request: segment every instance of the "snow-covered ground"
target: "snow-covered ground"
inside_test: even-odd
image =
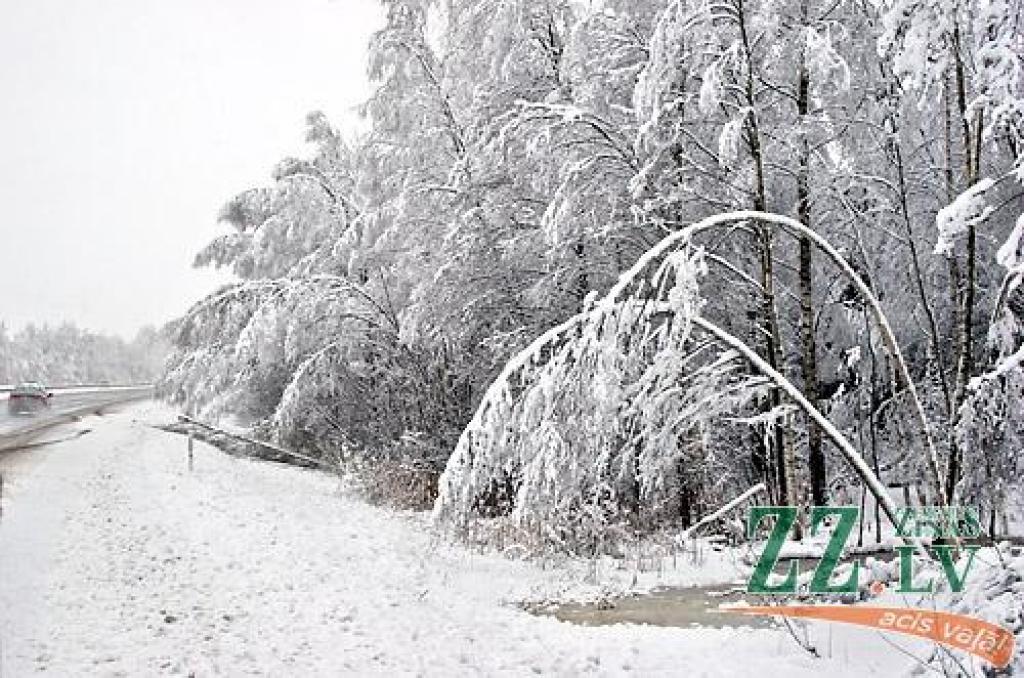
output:
[[[673,629],[630,625],[583,627],[523,613],[515,602],[571,592],[585,570],[572,564],[544,567],[450,544],[433,533],[426,518],[368,506],[343,488],[338,479],[316,472],[233,458],[197,442],[194,471],[187,471],[184,439],[151,427],[174,416],[159,405],[146,404],[78,423],[92,432],[54,445],[0,458],[5,482],[0,530],[0,676],[274,675],[279,676],[396,675],[550,675],[839,676],[886,675],[908,661],[895,650],[867,659],[885,646],[873,633],[852,631],[825,645],[822,660],[810,657],[781,629]]]

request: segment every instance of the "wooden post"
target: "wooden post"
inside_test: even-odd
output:
[[[188,460],[188,469],[190,473],[193,470],[194,462],[194,436],[193,431],[189,430],[187,438]]]

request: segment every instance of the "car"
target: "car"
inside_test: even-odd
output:
[[[26,382],[17,385],[10,393],[8,401],[8,409],[11,414],[32,414],[48,408],[53,394],[42,385],[35,382]]]

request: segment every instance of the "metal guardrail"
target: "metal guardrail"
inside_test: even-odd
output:
[[[323,460],[299,453],[268,442],[259,440],[242,434],[227,431],[185,415],[178,415],[178,421],[182,423],[197,427],[213,434],[229,438],[267,450],[279,457],[290,458],[302,462],[303,464],[335,472],[337,471],[337,467]]]

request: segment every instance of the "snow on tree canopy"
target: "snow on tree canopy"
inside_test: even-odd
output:
[[[969,227],[978,225],[985,221],[993,212],[993,208],[987,204],[985,194],[994,184],[993,179],[985,178],[960,195],[949,205],[940,209],[936,217],[936,224],[938,232],[938,238],[935,248],[935,253],[948,255],[953,251],[955,240],[967,231]]]
[[[733,460],[716,458],[723,445],[710,444],[733,424],[776,425],[775,419],[788,416],[793,408],[781,407],[754,419],[738,416],[749,403],[777,386],[823,428],[894,520],[894,504],[864,460],[845,438],[793,385],[741,341],[703,317],[699,282],[708,271],[704,251],[692,242],[693,235],[749,218],[811,236],[807,228],[788,217],[756,212],[739,212],[713,216],[666,237],[638,260],[597,304],[589,295],[586,310],[544,333],[509,362],[487,391],[470,424],[464,430],[440,480],[434,518],[468,532],[492,528],[477,519],[503,517],[537,547],[600,550],[605,543],[617,543],[633,518],[655,516],[669,509],[678,515],[689,472],[704,474],[700,481],[720,488],[729,481]],[[819,247],[854,281],[871,304],[900,371],[906,376],[906,366],[876,299],[828,242],[814,236]]]
[[[997,262],[1007,270],[1008,274],[1013,276],[1010,291],[1018,287],[1024,274],[1024,213],[1017,219],[1015,227],[1006,241],[997,252]]]
[[[599,540],[631,511],[658,511],[670,503],[678,466],[708,461],[706,443],[712,435],[711,424],[751,399],[764,381],[743,375],[741,357],[734,351],[720,349],[694,336],[691,321],[705,303],[699,294],[699,278],[707,271],[702,250],[688,245],[667,256],[648,281],[628,282],[629,294],[619,301],[620,286],[595,306],[544,334],[507,366],[487,392],[485,404],[463,434],[442,478],[436,515],[462,524],[476,514],[510,514],[513,522],[545,541]]]

